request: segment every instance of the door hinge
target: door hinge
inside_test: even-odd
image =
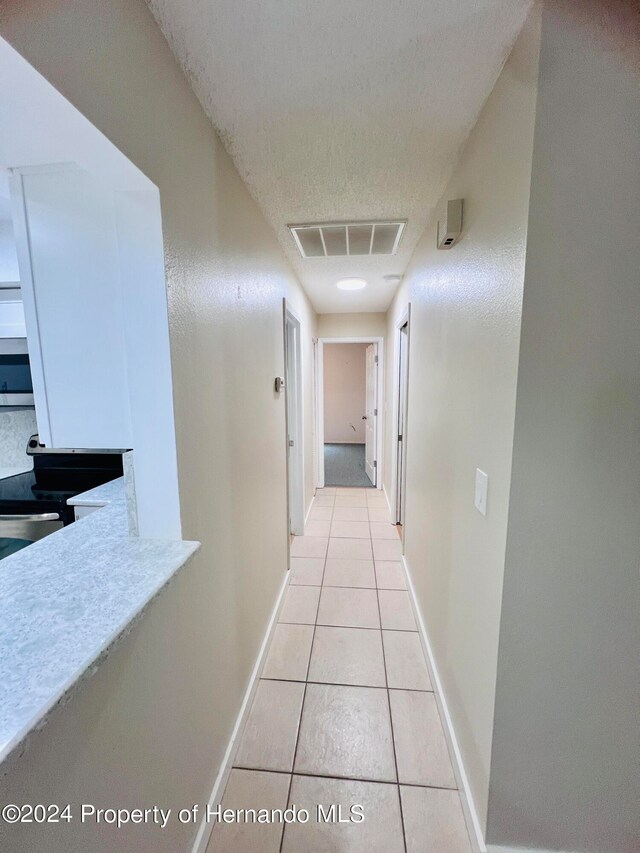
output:
[[[377,462],[378,461],[374,460],[373,465],[374,468],[377,468]]]
[[[374,408],[374,416],[377,416],[378,414],[378,409],[376,408]]]
[[[289,447],[293,447],[294,446],[294,442],[291,438],[289,441]]]
[[[403,439],[403,435],[398,435],[398,441],[402,441]]]
[[[376,354],[374,363],[377,364],[379,363],[379,358]]]

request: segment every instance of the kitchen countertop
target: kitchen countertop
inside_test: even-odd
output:
[[[187,562],[199,547],[198,542],[143,539],[129,536],[123,477],[73,498],[69,503],[103,508],[0,561],[0,764],[27,739],[30,732],[44,725],[50,712],[97,667],[132,626],[152,600]]]
[[[102,507],[111,504],[120,504],[125,502],[125,495],[124,478],[121,477],[68,499],[67,504],[73,506],[85,506]]]

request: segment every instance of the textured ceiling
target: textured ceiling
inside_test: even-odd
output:
[[[318,312],[385,311],[396,289],[381,277],[403,272],[483,104],[491,90],[531,4],[527,0],[279,0],[148,0],[151,10],[254,198],[264,211]],[[389,257],[301,259],[286,225],[305,222],[379,219],[409,219],[397,256]],[[356,293],[338,292],[334,282],[344,276],[365,276],[370,286]]]

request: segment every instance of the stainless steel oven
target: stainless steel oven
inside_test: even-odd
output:
[[[26,338],[0,338],[0,407],[15,406],[34,406],[34,401],[30,365]]]

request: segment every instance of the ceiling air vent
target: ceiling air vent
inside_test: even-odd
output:
[[[379,222],[334,223],[291,225],[289,227],[298,248],[303,258],[395,255],[407,221],[381,221]]]

